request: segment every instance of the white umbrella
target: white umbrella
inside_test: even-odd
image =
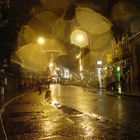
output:
[[[42,11],[34,15],[32,19],[30,20],[28,24],[33,28],[36,33],[41,34],[42,34],[42,33],[47,35],[47,36],[56,38],[62,40],[65,38],[64,36],[66,23],[65,23],[63,19],[58,17],[57,15],[49,11],[45,10],[43,11]]]
[[[100,14],[96,12],[89,8],[85,7],[80,7],[76,8],[76,18],[81,27],[87,31],[92,34],[101,34],[107,32],[111,29],[112,25],[112,23],[106,18]]]
[[[42,47],[45,52],[47,53],[51,53],[59,55],[66,55],[67,54],[64,46],[62,43],[56,40],[51,38],[50,39],[46,38],[48,39],[45,39],[45,43]]]
[[[21,65],[27,69],[33,70],[36,71],[44,71],[45,69],[49,64],[49,59],[48,55],[44,53],[43,49],[41,48],[42,47],[36,44],[30,44],[32,43],[28,44],[24,46],[23,46],[16,51],[15,54],[19,57],[21,61]]]
[[[106,50],[111,47],[112,43],[112,42],[114,39],[112,32],[106,32],[106,33],[98,35],[93,35],[91,36],[90,45],[90,50],[95,51],[102,52]]]
[[[59,42],[53,39],[46,39],[46,42],[44,46],[43,46],[36,44],[30,43],[19,48],[15,53],[18,58],[20,58],[20,61],[16,61],[16,63],[18,63],[24,67],[25,68],[29,70],[31,70],[35,72],[38,71],[45,71],[46,69],[49,65],[50,61],[54,60],[55,59],[59,56],[62,55],[66,55],[66,52],[64,46]],[[15,60],[14,58],[13,60]]]
[[[127,22],[137,15],[138,14],[139,14],[138,10],[132,5],[129,4],[124,2],[118,2],[117,5],[116,3],[112,9],[111,14],[112,20],[117,21],[126,21],[124,22],[128,21]]]
[[[22,46],[26,44],[28,44],[28,43],[33,41],[35,37],[35,33],[31,26],[25,25],[23,26],[22,26],[20,31],[18,35],[18,46]]]
[[[59,18],[57,15],[49,11],[45,10],[43,11],[42,11],[35,15],[34,18],[35,18],[40,21],[44,23],[45,23],[48,22],[46,23],[52,22],[56,22]]]

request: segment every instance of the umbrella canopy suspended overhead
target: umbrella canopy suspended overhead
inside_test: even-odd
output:
[[[31,27],[27,25],[26,25],[22,26],[22,27],[18,35],[18,46],[22,46],[26,44],[28,44],[28,43],[33,41],[35,37],[35,33]]]
[[[50,38],[51,39],[47,38],[45,39],[45,43],[42,47],[45,52],[50,53],[56,53],[60,55],[66,55],[67,54],[64,46],[62,43],[54,39]]]
[[[140,16],[138,17],[131,22],[131,24],[130,28],[132,33],[138,33],[140,30]]]
[[[42,11],[34,15],[32,19],[28,22],[28,24],[35,32],[35,33],[39,34],[43,34],[49,36],[53,36],[54,33],[53,32],[55,23],[59,21],[60,19],[57,15],[49,11],[45,10]]]
[[[53,13],[50,11],[44,10],[40,12],[34,15],[34,16],[28,23],[29,26],[30,24],[30,27],[34,30],[36,34],[43,34],[49,37],[58,38],[56,39],[62,40],[66,37],[64,36],[65,32],[65,28],[66,24],[63,19],[58,16],[54,13]]]
[[[45,21],[45,23],[48,22],[56,22],[59,18],[57,15],[49,11],[45,10],[35,15],[34,18],[35,18],[40,21],[44,23]]]
[[[97,35],[92,35],[91,37],[90,46],[90,50],[95,51],[102,52],[111,47],[112,47],[111,44],[112,46],[112,42],[114,39],[112,32],[110,31],[111,32],[107,32],[103,34]]]
[[[138,10],[132,5],[129,4],[124,2],[118,2],[113,8],[111,14],[112,20],[115,21],[120,21],[118,22],[123,21],[129,21],[130,20],[138,14],[139,14]]]
[[[97,13],[91,9],[86,7],[77,7],[76,10],[76,18],[81,27],[85,30],[92,34],[101,34],[107,32],[111,29],[112,25],[110,21],[109,20],[98,13]]]
[[[66,52],[63,45],[57,41],[55,41],[52,39],[47,39],[46,42],[47,43],[43,46],[36,44],[34,44],[30,43],[19,48],[15,53],[15,55],[20,59],[14,59],[17,57],[13,57],[13,62],[15,62],[21,65],[25,68],[27,69],[35,72],[40,71],[45,71],[47,67],[48,67],[50,62],[54,61],[58,56],[62,55],[66,55]]]
[[[49,62],[49,59],[47,55],[46,55],[41,47],[42,46],[40,46],[36,44],[30,44],[32,43],[28,44],[22,47],[15,52],[15,54],[19,57],[21,61],[21,65],[25,68],[31,70],[37,71],[41,71],[46,70],[44,69],[48,66]]]

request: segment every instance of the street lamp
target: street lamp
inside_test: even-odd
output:
[[[71,39],[71,43],[77,45],[79,48],[80,46],[80,52],[76,57],[79,61],[79,69],[80,73],[83,71],[82,60],[81,56],[82,52],[81,54],[82,50],[81,50],[84,46],[85,48],[88,44],[88,40],[87,33],[81,30],[77,29],[73,31],[70,38]]]
[[[80,78],[83,79],[83,75],[82,71],[83,73],[82,59],[82,48],[86,47],[88,44],[88,40],[87,33],[81,30],[77,29],[73,31],[71,35],[71,39],[70,37],[71,41],[71,43],[76,45],[80,48],[80,52],[76,57],[79,61],[79,70]]]
[[[76,45],[80,47],[81,48],[82,48],[88,45],[88,40],[87,33],[81,30],[77,29],[73,31],[71,35],[71,43]]]
[[[102,65],[102,61],[100,60],[98,60],[97,63],[97,65]]]
[[[37,40],[38,44],[43,45],[45,43],[45,39],[43,37],[39,37]]]

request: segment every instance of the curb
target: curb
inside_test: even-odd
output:
[[[13,101],[21,97],[25,96],[25,95],[30,93],[31,92],[33,91],[27,91],[23,93],[22,94],[15,97],[11,99],[5,103],[4,104],[1,108],[0,111],[0,121],[3,131],[5,139],[6,140],[8,140],[5,128],[3,122],[2,115],[5,110],[6,107]]]
[[[111,95],[118,95],[122,96],[126,97],[124,96],[129,97],[136,98],[140,98],[140,93],[139,95],[137,94],[130,94],[123,92],[125,93],[121,93],[113,91],[109,91],[105,89],[93,88],[94,89],[90,88],[82,87],[84,89],[92,92],[93,91],[100,91],[108,93]]]

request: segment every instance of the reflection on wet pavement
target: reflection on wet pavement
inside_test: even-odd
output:
[[[140,138],[139,134],[140,126],[137,121],[132,120],[131,124],[127,123],[128,124],[119,124],[109,120],[105,119],[105,118],[93,113],[83,113],[77,110],[70,107],[64,105],[60,105],[56,100],[52,100],[44,99],[45,95],[44,93],[41,95],[37,95],[37,93],[33,93],[19,99],[12,103],[6,108],[5,112],[2,117],[3,117],[6,132],[8,136],[8,140],[38,140],[42,139],[57,140],[90,140],[95,139],[99,140],[106,139],[104,140],[131,139],[138,139]],[[122,111],[122,104],[118,104],[118,109]],[[102,99],[99,101],[102,102]],[[97,99],[94,101],[98,101]],[[124,114],[119,114],[122,115]]]

